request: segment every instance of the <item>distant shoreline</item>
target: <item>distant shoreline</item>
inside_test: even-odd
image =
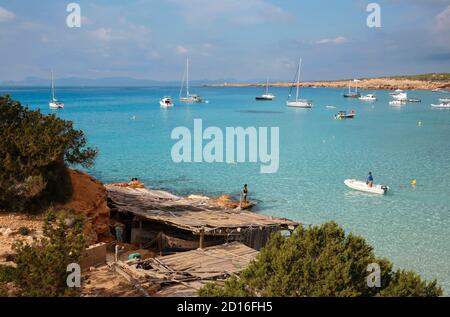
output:
[[[376,78],[372,79],[362,79],[357,82],[358,86],[358,89],[367,90],[393,90],[400,89],[407,90],[411,89],[426,90],[433,90],[438,89],[450,91],[450,81],[430,81],[406,79],[382,78]],[[301,82],[300,87],[321,88],[348,88],[349,84],[349,80],[341,80],[337,81],[328,81],[306,82]],[[266,83],[247,83],[243,84],[241,83],[237,84],[233,83],[224,83],[220,84],[208,84],[207,87],[264,87]],[[290,87],[296,83],[289,82],[276,82],[274,83],[269,83],[269,86],[274,87]],[[352,82],[353,90],[356,84],[356,83]]]

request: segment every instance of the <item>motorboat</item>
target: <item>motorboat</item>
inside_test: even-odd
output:
[[[443,102],[439,104],[432,104],[430,105],[434,108],[441,109],[450,109],[450,102]]]
[[[299,99],[300,76],[301,72],[302,61],[301,57],[298,64],[297,73],[296,92],[296,96],[295,100],[289,100],[291,96],[292,86],[288,98],[288,100],[286,103],[288,107],[299,108],[312,108],[314,103],[310,100],[304,99]]]
[[[407,93],[406,92],[402,92],[394,95],[392,95],[392,97],[394,100],[398,100],[407,101],[408,99]]]
[[[389,95],[393,96],[399,94],[399,93],[403,93],[404,91],[400,89],[395,90],[394,92],[390,92]]]
[[[450,102],[450,98],[439,98],[439,102],[444,103],[449,103]]]
[[[163,108],[167,108],[174,107],[174,105],[171,97],[167,96],[163,97],[160,101],[160,106]]]
[[[389,186],[383,185],[378,185],[374,184],[370,187],[366,182],[353,179],[348,179],[344,181],[344,184],[348,187],[352,189],[369,193],[383,195],[387,193],[390,189]]]
[[[390,105],[397,106],[405,105],[407,102],[407,100],[391,100],[389,103]]]
[[[53,109],[60,109],[64,108],[64,103],[56,98],[55,92],[54,79],[53,75],[53,71],[51,71],[51,100],[49,103],[49,107]]]
[[[366,101],[376,101],[377,99],[375,95],[371,94],[367,94],[367,95],[359,97],[359,100]]]
[[[345,111],[340,111],[336,114],[334,118],[339,120],[346,119],[353,119],[355,116],[357,111],[353,110],[349,113],[348,113]]]

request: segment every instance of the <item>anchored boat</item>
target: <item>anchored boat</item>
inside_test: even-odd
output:
[[[191,103],[199,103],[203,102],[203,98],[201,96],[193,94],[190,94],[189,87],[189,60],[187,57],[186,62],[186,66],[185,73],[182,80],[179,97],[180,102]],[[182,96],[184,85],[184,81],[186,84],[186,95]]]
[[[356,190],[374,194],[378,194],[383,195],[387,193],[390,189],[388,186],[384,185],[372,185],[371,187],[365,182],[353,179],[348,179],[344,181],[345,185],[350,188]]]
[[[167,108],[174,107],[174,105],[172,101],[172,98],[168,96],[163,97],[160,101],[160,106],[163,108]]]
[[[356,83],[355,91],[352,92],[351,89],[351,81],[349,82],[348,93],[344,94],[343,96],[346,98],[360,98],[362,94],[358,93],[358,87],[357,82],[358,84],[359,80],[355,79],[352,81]]]
[[[367,95],[359,97],[359,100],[366,101],[376,101],[377,99],[375,95],[371,94],[367,94]]]
[[[53,71],[51,71],[51,95],[52,99],[49,103],[49,107],[53,109],[59,109],[64,108],[64,103],[58,100],[55,95],[54,79],[53,75]]]
[[[349,113],[348,113],[345,111],[340,111],[335,115],[335,119],[340,119],[338,120],[345,119],[353,119],[355,116],[357,111],[353,110]]]
[[[272,101],[275,97],[276,96],[268,92],[269,84],[269,78],[267,78],[266,87],[265,93],[260,96],[257,96],[255,99],[259,101]]]
[[[296,92],[296,96],[295,100],[290,101],[289,99],[291,96],[292,86],[288,98],[287,105],[288,107],[301,108],[312,108],[313,104],[312,101],[304,99],[299,99],[299,92],[300,78],[301,70],[302,60],[301,57],[298,64],[297,73]]]

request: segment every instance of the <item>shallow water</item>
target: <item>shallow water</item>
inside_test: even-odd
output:
[[[421,98],[423,103],[414,103],[398,108],[388,106],[388,91],[376,91],[378,102],[366,102],[343,98],[341,89],[302,89],[303,97],[314,100],[315,108],[311,110],[291,109],[284,107],[288,89],[271,89],[278,97],[274,102],[256,102],[253,97],[263,92],[260,88],[217,88],[200,87],[193,90],[209,100],[208,104],[177,105],[172,109],[159,109],[159,98],[165,95],[178,96],[178,88],[112,88],[58,89],[58,96],[66,103],[66,108],[57,112],[62,118],[74,120],[76,127],[84,129],[90,142],[101,150],[95,166],[88,172],[105,182],[127,181],[132,177],[138,177],[151,187],[169,190],[180,194],[193,193],[212,195],[227,193],[238,194],[243,184],[248,182],[251,199],[258,201],[258,212],[295,219],[306,224],[318,224],[334,219],[347,230],[363,235],[373,244],[378,255],[387,257],[399,267],[416,270],[427,278],[437,278],[446,290],[446,295],[450,295],[450,206],[450,111],[430,109],[430,104],[435,103],[442,94],[423,91],[409,91],[409,98]],[[280,127],[280,168],[276,174],[259,174],[260,164],[194,163],[177,165],[172,161],[170,151],[175,141],[170,138],[171,130],[179,125],[193,128],[194,118],[203,118],[203,126],[234,127]],[[373,171],[375,182],[388,184],[393,190],[387,195],[382,197],[348,190],[342,182],[347,178],[365,179],[369,170]],[[34,109],[41,108],[43,112],[54,112],[47,107],[49,95],[48,89],[0,89],[0,93],[7,93]],[[337,110],[354,110],[358,113],[354,120],[341,121],[332,119]],[[417,179],[417,188],[410,186],[411,179]],[[335,105],[337,109],[327,109],[327,105]]]

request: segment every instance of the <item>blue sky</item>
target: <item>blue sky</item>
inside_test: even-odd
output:
[[[32,1],[18,0],[0,0],[0,81],[20,80],[28,76],[48,77],[49,69],[53,68],[57,77],[82,77],[89,78],[127,76],[141,79],[178,80],[182,75],[186,55],[191,59],[191,78],[196,79],[209,79],[232,78],[243,80],[269,77],[279,80],[292,80],[297,58],[302,55],[304,61],[303,76],[304,80],[318,80],[432,72],[450,72],[450,0],[343,0],[339,1],[321,0],[310,1],[302,0],[109,0],[72,1],[50,0]],[[67,28],[66,23],[66,5],[71,2],[80,3],[83,18],[81,28]],[[372,1],[381,5],[382,28],[368,28],[366,7]]]

